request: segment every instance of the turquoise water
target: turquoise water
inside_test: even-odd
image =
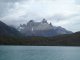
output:
[[[80,60],[80,47],[68,47],[54,46],[0,46],[0,60]]]

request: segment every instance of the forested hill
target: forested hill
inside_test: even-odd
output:
[[[28,45],[33,46],[31,45],[36,46],[80,46],[80,32],[78,32],[73,34],[67,35],[62,35],[54,37],[32,37],[20,38],[14,37],[4,36],[0,36],[0,44],[3,45]]]

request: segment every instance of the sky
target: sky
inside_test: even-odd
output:
[[[55,26],[62,26],[62,27],[67,29],[68,30],[75,32],[80,31],[80,0],[0,0],[0,20],[6,23],[6,24],[11,25],[18,26],[20,24],[26,23],[30,20],[41,21],[44,17],[50,24],[50,22]]]

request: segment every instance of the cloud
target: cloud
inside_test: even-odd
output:
[[[19,2],[23,0],[21,0],[0,0],[0,2]]]
[[[73,15],[73,17],[71,16],[70,18],[70,16],[65,18],[65,19],[59,21],[54,23],[54,25],[59,26],[61,26],[67,29],[68,30],[70,30],[74,32],[79,31],[80,31],[80,27],[79,29],[80,23],[80,15]]]
[[[75,0],[75,4],[79,5],[80,4],[80,0]]]
[[[63,27],[73,31],[76,31],[80,30],[79,28],[73,30],[73,28],[77,27],[75,26],[80,26],[78,22],[80,22],[79,19],[80,15],[79,10],[80,12],[80,6],[78,2],[80,1],[78,0],[0,0],[0,19],[8,24],[19,25],[21,23],[28,23],[26,22],[32,19],[37,20],[35,21],[40,21],[44,18],[46,18],[48,21],[53,23],[53,25],[63,26]],[[68,27],[70,26],[72,25],[72,27]]]
[[[37,15],[41,17],[46,17],[51,16],[55,14],[59,14],[68,15],[76,13],[74,12],[74,8],[73,5],[74,7],[73,0],[64,0],[66,1],[62,0],[31,0],[27,1],[25,0],[21,2],[16,2],[12,5],[15,6],[13,8],[9,8],[8,13],[10,13],[6,16],[9,16],[10,14],[11,17],[12,18],[11,14],[12,16],[13,14],[13,18],[16,17],[14,18],[21,16],[26,15],[26,14],[32,17],[32,14],[34,18],[34,15]],[[8,0],[10,1],[12,0]],[[5,0],[3,0],[3,1],[4,1]],[[16,0],[14,0],[14,1],[15,1]],[[20,1],[21,0],[19,0],[19,1]]]

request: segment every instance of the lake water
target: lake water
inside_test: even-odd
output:
[[[55,46],[0,46],[0,60],[80,60],[80,47],[69,47]]]

